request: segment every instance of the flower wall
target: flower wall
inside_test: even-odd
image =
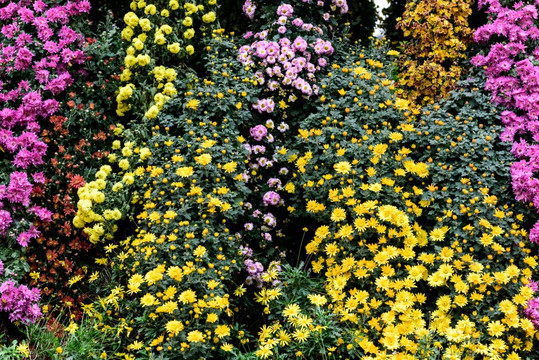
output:
[[[466,23],[470,8],[462,2],[410,2],[399,26],[412,39],[398,47],[372,38],[367,45],[349,42],[349,4],[344,0],[242,1],[240,5],[248,31],[241,34],[226,33],[217,15],[225,16],[217,1],[172,1],[126,3],[124,13],[111,15],[98,28],[79,15],[89,10],[88,3],[8,3],[1,9],[3,93],[0,188],[1,294],[6,326],[26,332],[26,337],[7,332],[13,345],[0,346],[0,355],[12,358],[173,359],[532,359],[537,357],[538,296],[534,160],[533,54],[536,14],[535,5],[484,3],[491,22],[476,31],[471,64],[464,59],[472,32]]]
[[[47,180],[43,170],[48,146],[40,136],[44,125],[51,116],[56,115],[60,108],[59,98],[72,83],[86,57],[82,49],[84,35],[70,27],[79,15],[89,12],[90,4],[86,1],[79,1],[63,5],[44,1],[32,2],[17,2],[4,2],[0,10],[2,49],[0,70],[2,74],[1,116],[2,122],[0,146],[2,150],[1,193],[0,198],[1,228],[0,232],[6,250],[12,248],[14,253],[24,253],[19,248],[26,248],[41,235],[42,231],[37,226],[36,221],[49,222],[52,218],[53,212],[36,199]],[[14,263],[5,274],[8,278],[2,286],[6,310],[11,312],[11,320],[33,321],[41,315],[41,310],[36,303],[39,298],[39,291],[34,288],[31,292],[23,285],[17,289],[9,278],[22,276],[28,265],[16,264],[21,255],[13,256],[4,250],[4,260],[13,259]]]
[[[88,296],[88,288],[80,280],[89,278],[92,273],[93,262],[90,258],[102,251],[94,246],[84,233],[77,228],[73,222],[77,210],[78,190],[83,187],[109,152],[108,148],[112,145],[111,134],[119,131],[114,114],[109,105],[116,89],[119,63],[116,49],[109,39],[110,30],[105,37],[100,33],[99,40],[87,37],[83,48],[86,56],[84,71],[77,75],[73,84],[63,98],[60,104],[62,115],[54,115],[44,122],[41,137],[48,147],[49,163],[43,170],[46,181],[35,192],[35,198],[54,213],[49,221],[41,221],[37,224],[43,234],[36,239],[36,246],[30,246],[26,255],[31,269],[26,279],[33,286],[39,286],[47,297],[51,310],[58,304],[67,312],[81,316],[80,306]]]
[[[538,117],[536,106],[537,91],[534,85],[537,68],[535,61],[538,49],[533,42],[539,37],[539,30],[536,25],[537,9],[535,5],[525,5],[521,3],[517,3],[511,6],[503,6],[499,1],[484,1],[479,4],[485,8],[492,21],[478,30],[474,39],[481,44],[486,44],[487,50],[486,55],[478,54],[473,58],[472,63],[476,66],[483,66],[488,77],[485,88],[491,91],[493,101],[502,106],[504,110],[501,115],[501,120],[506,128],[499,138],[503,141],[513,143],[512,152],[518,160],[511,166],[511,172],[513,179],[513,190],[517,199],[524,202],[531,202],[538,209],[537,178],[535,174],[538,162],[534,151],[538,137],[536,128]],[[530,241],[535,242],[539,241],[539,225],[535,225],[530,232]]]

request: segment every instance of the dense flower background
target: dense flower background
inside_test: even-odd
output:
[[[539,24],[536,2],[484,0],[474,4],[461,0],[393,1],[386,24],[398,24],[385,39],[374,39],[371,1],[321,0],[260,1],[256,0],[139,0],[111,5],[112,12],[100,1],[0,1],[0,356],[4,359],[433,359],[538,359],[539,314],[538,276],[539,210],[537,81]]]

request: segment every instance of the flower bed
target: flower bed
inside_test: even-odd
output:
[[[472,32],[467,26],[468,9],[457,2],[432,3],[440,20],[419,21],[412,16],[425,10],[420,3],[409,2],[409,17],[399,26],[413,34],[414,40],[399,52],[383,41],[372,39],[368,45],[352,44],[341,19],[349,10],[346,0],[272,2],[247,0],[241,5],[250,29],[246,34],[227,34],[219,25],[220,5],[214,0],[195,1],[133,1],[115,26],[109,18],[101,34],[81,35],[96,28],[90,24],[69,18],[87,10],[87,3],[58,5],[10,3],[0,10],[3,37],[1,70],[8,80],[3,86],[2,164],[0,200],[0,258],[3,262],[2,310],[26,336],[5,332],[16,339],[0,348],[5,358],[178,359],[532,359],[536,357],[537,289],[536,205],[534,201],[534,136],[533,89],[524,83],[532,78],[534,62],[521,59],[524,49],[499,63],[500,51],[534,39],[535,6],[516,5],[513,10],[489,1],[489,12],[501,19],[517,17],[511,29],[529,29],[529,38],[513,40],[497,18],[475,32],[477,40],[506,36],[514,43],[473,48],[490,54],[473,56],[475,67],[466,61],[463,50]],[[432,82],[418,91],[410,90],[413,69]],[[65,50],[55,48],[44,22],[63,39]],[[447,71],[447,59],[458,59],[460,67]],[[406,68],[406,61],[416,61],[416,67]]]

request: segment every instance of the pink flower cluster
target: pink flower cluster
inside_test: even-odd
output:
[[[261,125],[259,124],[250,129],[250,135],[257,141],[262,141],[262,139],[266,136],[268,132],[266,127],[263,125]]]
[[[275,106],[275,102],[270,98],[266,98],[268,99],[259,99],[254,105],[253,103],[253,108],[257,110],[261,113],[266,112],[271,114],[274,110]]]
[[[524,314],[534,325],[537,330],[539,327],[539,298],[537,297],[528,301],[524,310]],[[528,278],[529,282],[527,286],[531,288],[535,292],[539,291],[539,287],[538,283]]]
[[[340,13],[343,14],[347,13],[349,9],[348,5],[346,0],[332,0],[332,5],[335,6],[340,9]],[[320,4],[320,1],[319,2]]]
[[[328,55],[332,55],[334,50],[331,42],[317,38],[315,42],[309,45],[302,36],[298,36],[292,41],[286,37],[281,38],[279,42],[262,40],[256,41],[249,45],[242,46],[239,51],[239,58],[243,65],[253,65],[255,62],[263,68],[267,79],[267,85],[270,90],[278,90],[282,85],[287,86],[291,86],[300,91],[303,95],[308,96],[318,93],[319,89],[316,84],[311,85],[314,81],[316,72],[327,65],[327,59],[323,56]],[[257,33],[255,36],[262,37],[264,34]],[[261,83],[266,82],[263,78]],[[311,60],[316,60],[314,64]]]
[[[32,185],[29,181],[26,172],[14,172],[10,174],[10,182],[6,192],[5,196],[10,203],[19,203],[26,207],[30,206],[30,197],[32,189]]]
[[[253,4],[251,0],[246,0],[242,8],[242,9],[244,13],[249,19],[253,19],[256,9],[256,5]]]
[[[272,206],[278,205],[281,199],[279,194],[277,192],[273,191],[269,191],[265,193],[263,197],[263,202],[265,206],[274,205]]]
[[[258,13],[266,15],[261,21],[252,21],[254,28],[242,37],[247,41],[238,51],[239,61],[246,67],[253,69],[252,79],[258,84],[265,87],[265,95],[252,103],[252,108],[258,111],[255,117],[262,123],[249,127],[250,142],[243,143],[248,153],[248,165],[242,177],[248,183],[253,175],[257,180],[254,203],[261,207],[252,212],[252,218],[247,219],[244,225],[245,235],[259,242],[260,248],[264,248],[276,236],[281,236],[276,217],[270,213],[265,214],[260,210],[272,206],[284,206],[286,199],[282,186],[283,180],[276,178],[274,172],[268,170],[277,164],[277,152],[281,150],[282,138],[291,127],[288,123],[282,122],[276,127],[272,119],[267,118],[281,109],[285,109],[299,97],[308,98],[319,93],[317,74],[328,65],[329,58],[333,55],[334,49],[329,38],[336,24],[334,13],[339,11],[343,13],[348,11],[346,0],[319,0],[312,5],[313,0],[265,1],[245,0],[243,10],[249,19],[254,20]],[[289,170],[282,166],[279,175],[286,176]],[[254,205],[246,201],[244,208],[250,211]]]
[[[8,280],[0,285],[0,311],[9,312],[9,319],[13,322],[17,321],[26,322],[35,322],[42,314],[39,306],[37,303],[40,298],[40,291],[36,288],[30,289],[24,285],[16,286],[12,280]]]
[[[261,276],[264,270],[264,267],[260,262],[256,261],[256,262],[251,259],[247,259],[243,262],[249,275],[246,279],[247,286],[248,285],[252,285],[255,281],[261,289],[263,282],[263,281]]]
[[[38,137],[41,130],[40,121],[54,114],[59,108],[59,104],[55,97],[64,91],[73,81],[72,76],[74,65],[83,63],[87,58],[81,49],[84,39],[83,35],[69,27],[71,18],[90,11],[90,4],[87,0],[69,1],[62,5],[62,1],[32,1],[28,0],[14,1],[0,0],[0,147],[12,161],[15,170],[9,176],[9,184],[0,186],[0,236],[6,236],[18,217],[26,219],[36,216],[43,220],[50,219],[52,213],[45,209],[31,204],[31,195],[34,184],[45,182],[44,175],[35,168],[43,164],[48,146]],[[19,229],[22,233],[14,234],[21,246],[27,246],[30,239],[39,236],[39,231],[33,226],[29,229]],[[0,170],[9,173],[8,169]]]
[[[282,4],[278,6],[277,11],[276,10],[277,15],[287,17],[285,18],[289,18],[292,16],[293,12],[293,7],[289,4]]]
[[[250,32],[246,34],[245,39],[253,38],[254,40],[251,44],[242,46],[239,50],[239,59],[243,65],[254,65],[264,70],[258,74],[260,84],[267,83],[267,87],[272,91],[279,90],[282,86],[291,87],[301,92],[302,95],[308,97],[313,94],[317,95],[319,90],[316,84],[315,73],[327,65],[328,61],[327,57],[332,55],[334,50],[330,41],[321,38],[324,34],[322,28],[306,22],[299,17],[293,18],[295,12],[292,4],[280,4],[275,11],[277,20],[270,24],[269,28],[254,34]],[[249,18],[254,18],[254,10],[250,13],[245,10],[256,8],[251,0],[247,0],[244,5],[244,10]],[[348,9],[345,0],[332,1],[334,8],[340,7],[341,12]],[[277,41],[268,40],[268,36],[273,33],[280,37]],[[319,6],[325,6],[324,1],[318,1]],[[325,13],[324,19],[329,19],[329,13]]]
[[[527,303],[527,307],[524,311],[524,315],[533,323],[536,329],[539,328],[539,298],[534,298]]]
[[[525,5],[521,2],[514,4],[512,8],[503,7],[498,0],[481,0],[478,5],[487,7],[486,11],[490,16],[491,22],[475,30],[475,42],[482,43],[494,41],[486,55],[478,54],[472,60],[472,64],[485,67],[487,76],[486,88],[492,92],[494,103],[507,107],[501,114],[501,121],[506,127],[500,136],[502,140],[513,142],[512,152],[519,160],[512,164],[511,169],[513,191],[517,200],[527,202],[532,202],[539,211],[539,179],[534,175],[539,169],[539,98],[539,48],[536,44],[539,37],[539,29],[536,25],[538,15],[537,6],[539,1],[535,1],[535,5]],[[530,242],[539,243],[539,222],[530,230]]]

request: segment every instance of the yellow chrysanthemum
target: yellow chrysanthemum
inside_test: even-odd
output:
[[[231,173],[235,171],[236,171],[237,165],[238,164],[234,161],[230,162],[229,162],[224,165],[223,166],[224,171],[227,173]]]
[[[334,209],[331,214],[331,221],[335,222],[339,222],[345,219],[346,219],[346,213],[344,209],[339,207],[338,207]]]
[[[345,161],[340,161],[342,162],[335,163],[333,167],[336,172],[340,174],[348,174],[351,170],[351,165],[349,162]]]
[[[184,326],[182,322],[177,320],[170,320],[172,321],[168,321],[165,327],[170,336],[175,336],[184,329]]]
[[[184,304],[192,303],[196,301],[197,300],[196,295],[196,293],[192,290],[189,289],[184,291],[179,295],[178,300]]]
[[[315,213],[323,211],[326,208],[324,204],[319,203],[313,200],[309,200],[307,203],[306,211]]]
[[[325,296],[317,294],[312,294],[308,295],[308,299],[309,299],[311,303],[317,306],[322,306],[326,304],[327,303],[327,299]]]
[[[158,303],[158,301],[152,294],[146,293],[140,300],[140,302],[142,306],[150,306],[154,305]]]
[[[193,255],[195,255],[197,257],[203,257],[206,252],[206,248],[203,246],[200,245],[194,250]]]
[[[202,342],[204,338],[204,337],[203,333],[198,330],[192,330],[194,331],[190,331],[187,336],[187,341],[192,342]]]
[[[282,313],[285,317],[296,317],[300,314],[301,310],[301,309],[298,304],[293,303],[286,306]]]
[[[197,110],[197,108],[199,104],[199,100],[195,99],[192,99],[188,101],[186,105],[186,108],[194,110]]]
[[[220,325],[218,326],[217,326],[214,332],[217,337],[221,339],[225,337],[230,335],[230,327],[227,325]]]
[[[205,166],[212,162],[212,156],[209,154],[205,153],[195,157],[195,161],[203,166]]]

